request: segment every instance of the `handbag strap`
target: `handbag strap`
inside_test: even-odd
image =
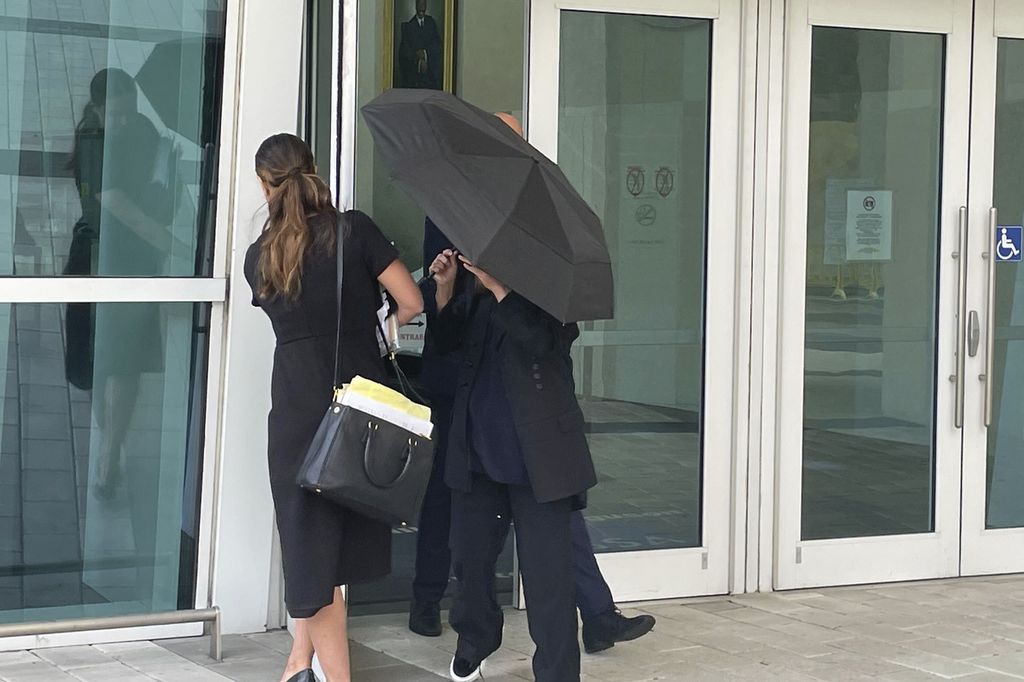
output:
[[[337,314],[336,329],[336,338],[334,360],[333,386],[336,397],[341,387],[340,382],[340,359],[342,324],[342,301],[344,266],[344,230],[345,218],[343,213],[339,211],[337,220],[336,253],[337,264],[336,269]]]

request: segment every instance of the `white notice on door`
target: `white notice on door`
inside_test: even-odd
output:
[[[883,190],[875,191],[852,190],[847,193],[847,248],[846,257],[848,261],[887,261],[892,259],[892,192]]]

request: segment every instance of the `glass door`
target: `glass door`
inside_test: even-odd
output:
[[[136,3],[115,0],[98,5],[70,0],[56,14],[37,3],[7,4],[0,39],[6,53],[0,123],[0,392],[4,414],[0,423],[0,624],[158,613],[207,605],[213,516],[200,516],[201,505],[213,503],[213,466],[203,468],[207,436],[212,448],[218,429],[215,409],[207,421],[207,398],[218,405],[226,296],[227,210],[216,211],[221,135],[221,131],[224,54],[231,12],[220,2],[165,1],[158,12],[139,12]],[[0,649],[38,646],[42,639],[5,638]],[[198,624],[161,629],[160,634],[196,634]],[[63,633],[45,641],[67,643]]]
[[[927,0],[851,3],[838,0],[795,0],[789,5],[786,50],[787,74],[783,217],[782,335],[775,584],[778,589],[957,575],[959,567],[962,426],[968,417],[962,390],[977,373],[960,349],[965,341],[967,300],[962,291],[966,275],[968,134],[971,43],[971,1],[937,5]]]
[[[728,588],[731,433],[737,188],[740,4],[715,0],[646,2],[641,10],[633,1],[541,0],[532,2],[528,134],[532,143],[556,160],[603,221],[615,273],[616,319],[584,324],[573,356],[578,388],[600,481],[590,496],[586,519],[599,561],[618,601],[726,592]]]
[[[1020,225],[1024,224],[1024,196],[1019,187],[1024,170],[1024,9],[1020,4],[982,0],[975,3],[976,16],[971,143],[970,234],[966,263],[966,365],[964,429],[964,487],[962,572],[968,574],[1024,571],[1024,430],[1021,415],[1024,404],[1024,267],[1021,263]]]

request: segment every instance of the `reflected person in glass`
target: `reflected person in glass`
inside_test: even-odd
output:
[[[168,227],[173,215],[173,194],[155,178],[160,136],[151,120],[138,111],[138,89],[132,77],[121,69],[109,68],[96,73],[90,84],[90,99],[77,126],[70,162],[83,212],[75,225],[64,275],[150,276],[159,271],[172,240]],[[124,445],[137,403],[141,374],[163,371],[162,326],[156,306],[136,304],[109,304],[101,306],[85,303],[68,305],[65,324],[67,338],[66,371],[69,382],[83,390],[97,389],[92,402],[101,433],[95,488],[101,499],[117,496],[124,477]]]

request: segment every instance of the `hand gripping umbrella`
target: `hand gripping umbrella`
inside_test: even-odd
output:
[[[361,109],[376,143],[376,147],[395,180],[427,214],[467,258],[564,323],[613,317],[613,287],[611,265],[601,222],[556,165],[518,135],[500,119],[443,91],[393,88]]]

